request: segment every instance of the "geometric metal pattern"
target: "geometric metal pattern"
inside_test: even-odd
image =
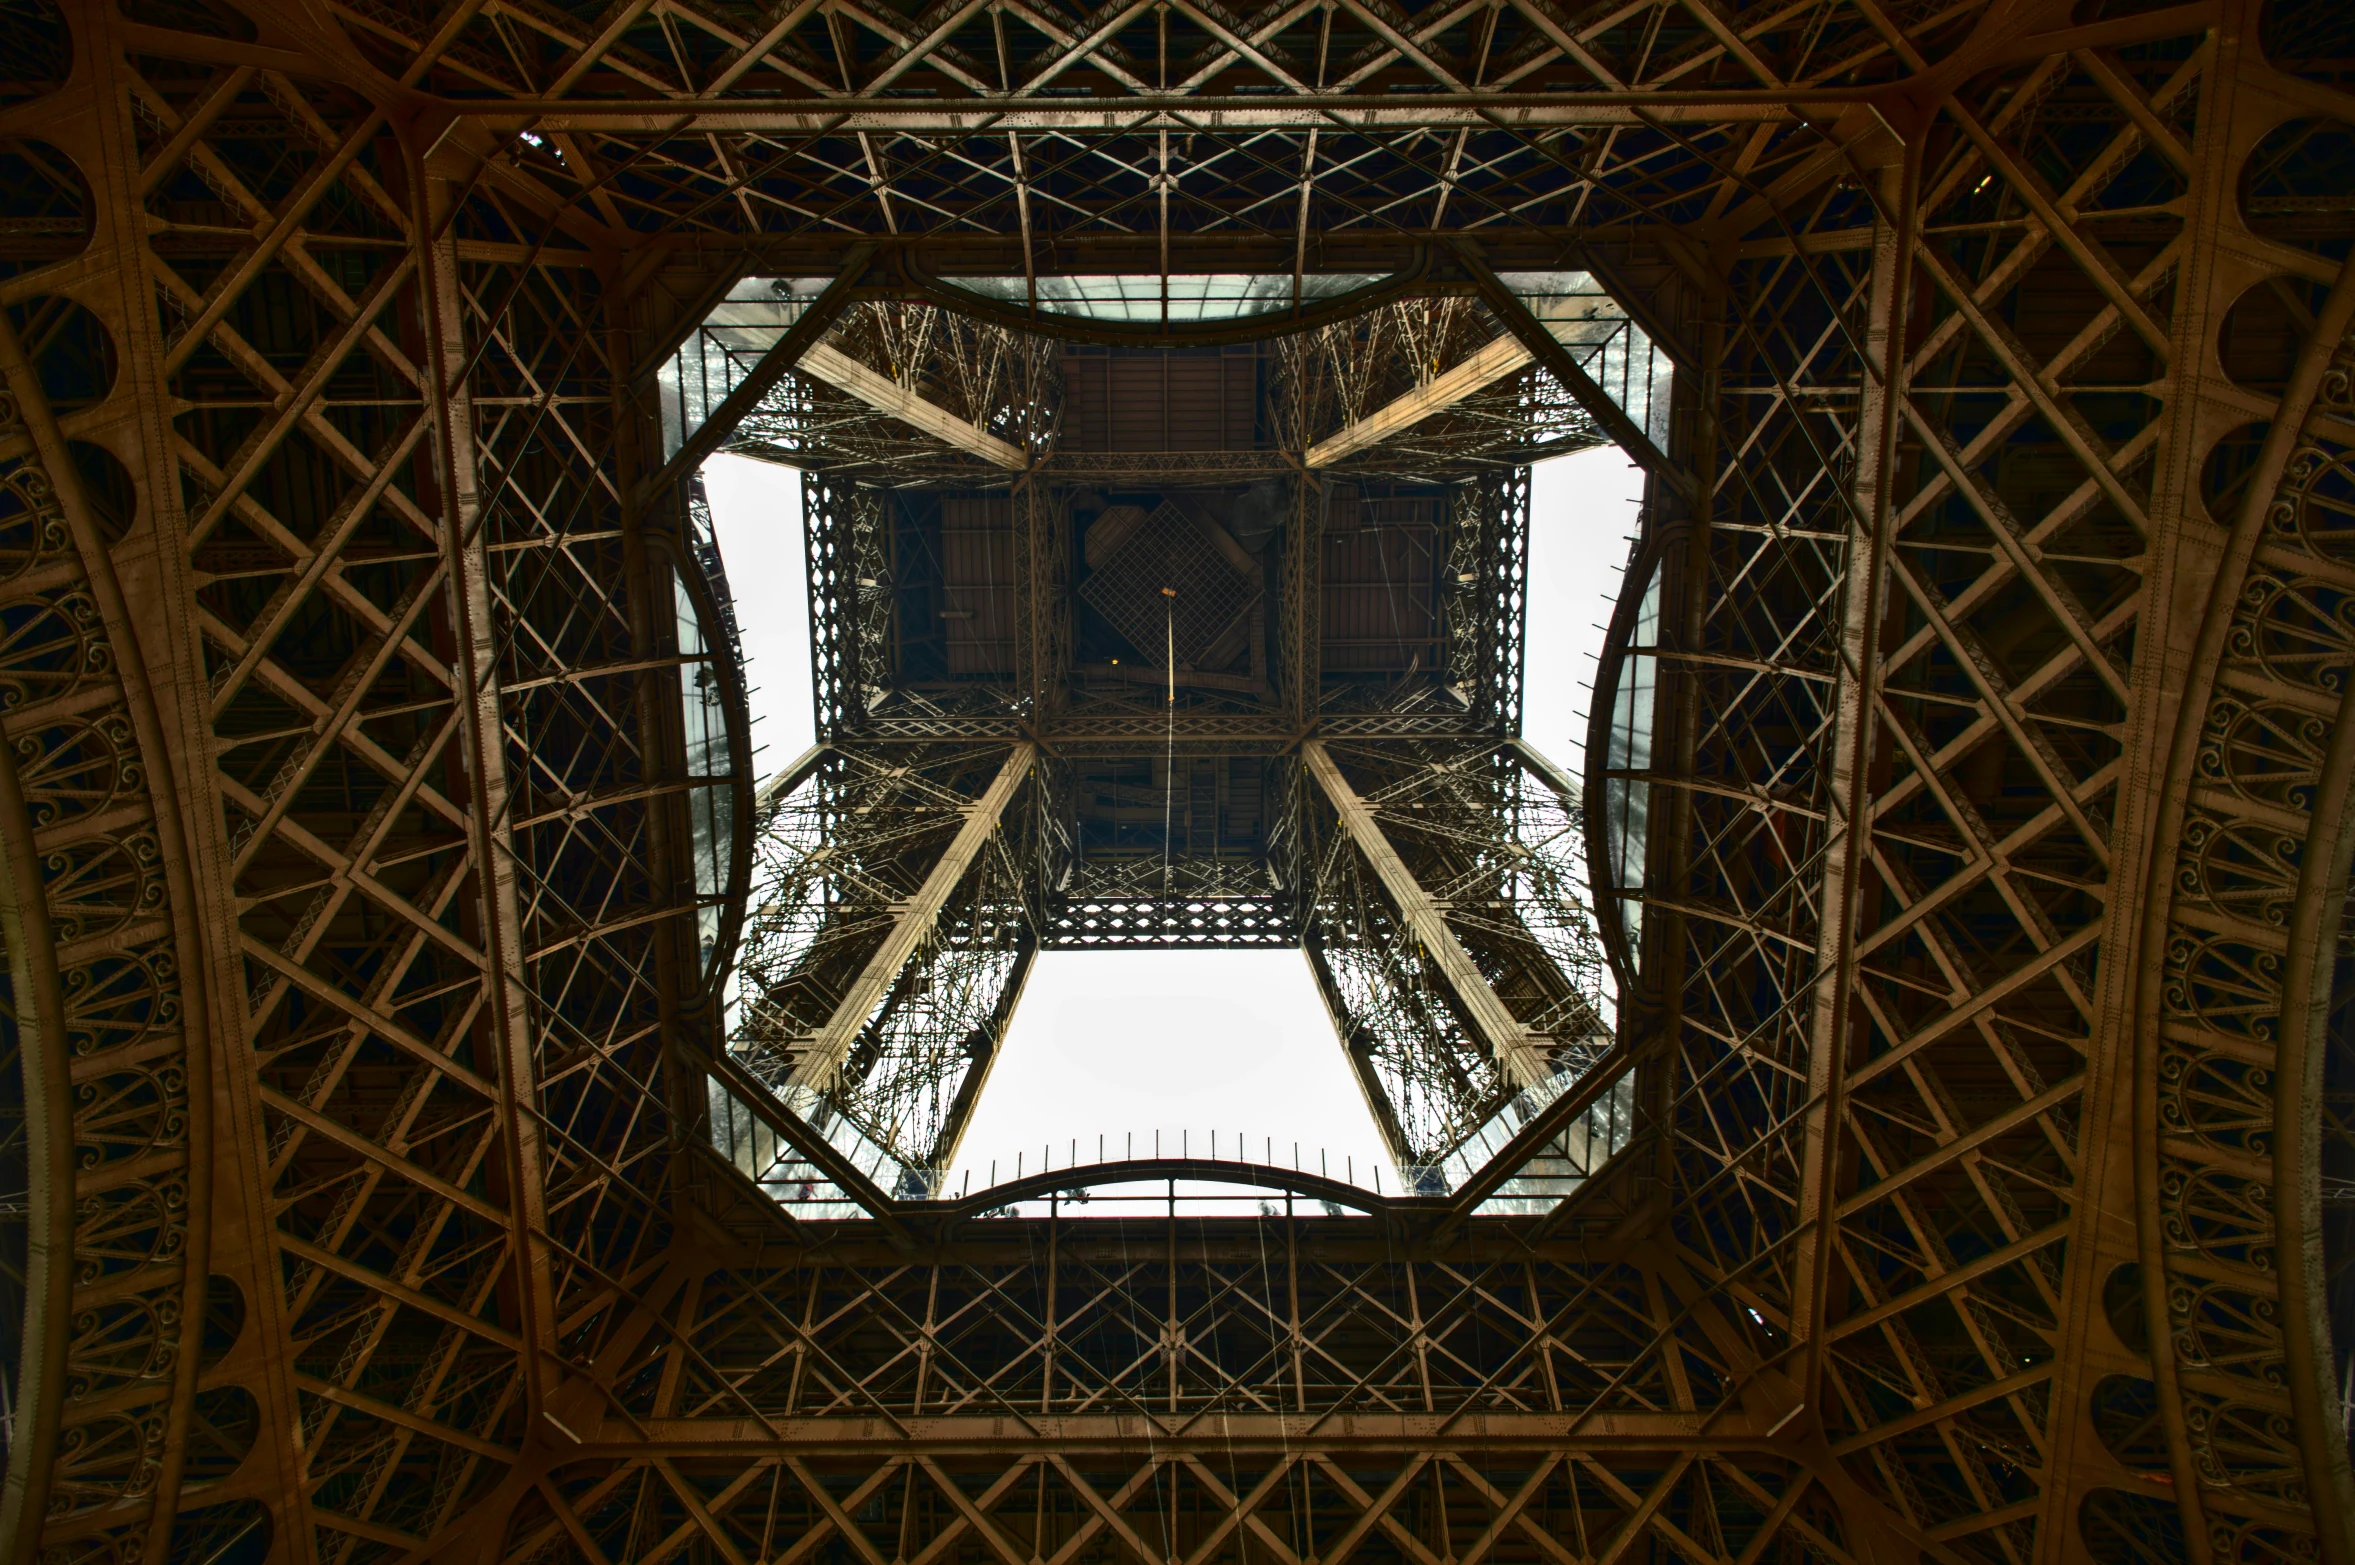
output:
[[[0,865],[26,1196],[0,1228],[11,1415],[0,1549],[62,1560],[1277,1560],[2346,1560],[2355,1508],[2344,1437],[2348,1160],[2349,450],[2355,447],[2344,24],[2315,6],[1419,5],[1133,7],[460,3],[32,4],[0,12]],[[655,370],[741,277],[853,278],[848,297],[1039,332],[1022,292],[986,298],[955,280],[1218,272],[1380,279],[1286,310],[1292,341],[1416,301],[1497,301],[1482,280],[1573,266],[1604,279],[1678,371],[1663,440],[1621,438],[1650,472],[1642,566],[1659,584],[1640,885],[1592,862],[1612,922],[1636,1139],[1567,1202],[1506,1218],[1415,1195],[1335,1218],[1044,1220],[797,1222],[708,1148],[724,960],[753,874],[749,838],[731,838],[724,894],[698,883],[695,794],[752,816],[747,735],[689,751],[682,692],[708,678],[741,731],[740,676],[709,598],[663,449]],[[1013,747],[1046,716],[1077,737],[1043,767],[1149,753],[1166,715],[1117,687],[1049,712],[1073,627],[1019,624],[1011,698],[888,710],[890,515],[852,480],[812,482],[825,717],[897,742]],[[1204,746],[1285,766],[1414,744],[1492,755],[1512,730],[1509,655],[1453,710],[1200,697]],[[1026,571],[1064,568],[1066,511],[1006,477]],[[1497,619],[1522,583],[1510,549],[1446,568]],[[879,452],[951,450],[819,396]],[[1448,448],[1423,428],[1362,474],[1410,480]],[[1450,502],[1509,536],[1517,473]],[[1289,624],[1323,603],[1306,566],[1267,579]],[[1539,364],[1510,391],[1559,414],[1573,380]],[[1270,688],[1300,690],[1297,644],[1278,650]]]
[[[1210,667],[1229,660],[1216,657],[1216,649],[1231,639],[1239,644],[1242,627],[1235,622],[1248,605],[1240,601],[1232,570],[1206,540],[1195,521],[1167,502],[1148,516],[1129,508],[1135,523],[1080,587],[1081,598],[1111,620],[1132,646],[1149,655],[1154,645],[1153,629],[1160,628],[1182,664],[1205,658]],[[1196,587],[1182,603],[1170,598],[1165,609],[1160,585],[1183,579]],[[1117,513],[1108,511],[1091,528],[1111,531]]]
[[[1452,1002],[1447,976],[1307,776],[1296,779],[1283,874],[1308,912],[1305,944],[1348,1054],[1388,1140],[1411,1168],[1439,1164],[1521,1087],[1564,1071],[1577,1075],[1610,1056],[1612,1024],[1598,1009],[1605,964],[1584,899],[1583,825],[1569,790],[1557,791],[1532,752],[1516,741],[1496,746],[1333,744],[1329,753],[1407,868],[1444,908],[1443,920],[1538,1047],[1527,1066],[1483,1057]]]
[[[1037,947],[1305,944],[1401,1179],[1438,1194],[1464,1148],[1560,1096],[1559,1083],[1609,1061],[1603,961],[1589,931],[1575,784],[1519,746],[1497,747],[1517,721],[1528,485],[1524,471],[1477,466],[1448,484],[1367,484],[1306,477],[1216,488],[1178,467],[1071,482],[1046,454],[1000,500],[964,494],[967,478],[911,468],[891,491],[846,481],[834,466],[810,481],[811,562],[825,761],[762,812],[730,1049],[883,1186],[936,1195]],[[1300,384],[1277,372],[1266,389],[1272,425],[1316,440]],[[1287,758],[1317,726],[1352,740],[1328,778]],[[958,661],[955,638],[982,624],[1011,635],[1012,659]],[[1318,798],[1371,766],[1341,830]],[[1025,773],[1018,791],[984,785],[1010,753]],[[1130,382],[1184,384],[1148,357]],[[932,623],[952,625],[945,663]]]

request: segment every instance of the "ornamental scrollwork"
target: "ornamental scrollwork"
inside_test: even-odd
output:
[[[102,1176],[124,1162],[185,1149],[188,1126],[185,1074],[180,1060],[173,1059],[154,1065],[131,1064],[77,1080],[74,1085],[75,1113],[78,1128],[76,1159],[82,1171]]]
[[[137,1295],[94,1305],[76,1315],[68,1357],[69,1391],[79,1400],[92,1400],[168,1374],[177,1356],[180,1328],[177,1298]]]
[[[2282,961],[2280,953],[2239,937],[2179,925],[2168,943],[2163,1002],[2171,1014],[2233,1038],[2270,1042],[2278,1018]]]
[[[2355,632],[2355,600],[2340,582],[2282,572],[2257,571],[2242,590],[2240,610],[2227,637],[2227,656],[2240,665],[2235,671],[2241,678],[2307,691],[2333,699],[2342,694],[2347,670],[2345,647]]]
[[[149,789],[155,772],[121,682],[109,619],[86,571],[98,544],[77,542],[50,472],[28,455],[0,463],[0,738],[25,814],[0,825],[40,876],[48,927],[23,931],[56,947],[55,989],[16,1001],[54,1012],[49,1028],[22,1027],[23,1047],[53,1052],[39,1067],[71,1118],[70,1189],[50,1197],[47,1241],[70,1277],[63,1381],[55,1388],[58,1437],[48,1476],[41,1560],[80,1565],[151,1556],[147,1535],[165,1495],[166,1452],[186,1422],[194,1385],[186,1300],[191,1277],[202,1277],[190,1183],[193,1119],[181,958],[168,928],[167,866]]]
[[[66,719],[12,737],[20,783],[31,803],[35,830],[52,830],[78,817],[96,814],[123,800],[145,793],[146,778],[130,723],[121,712],[110,712],[86,719]]]
[[[2153,1071],[2160,1138],[2156,1193],[2169,1347],[2200,1521],[2217,1565],[2269,1565],[2317,1558],[2316,1539],[2291,1521],[2309,1502],[2283,1333],[2308,1327],[2286,1320],[2279,1273],[2282,1244],[2301,1242],[2279,1232],[2275,1160],[2290,1129],[2276,1122],[2285,1040],[2283,1008],[2294,966],[2312,955],[2290,948],[2312,877],[2308,820],[2319,805],[2327,757],[2355,680],[2355,483],[2342,448],[2318,436],[2311,408],[2268,503],[2258,515],[2247,571],[2223,603],[2222,656],[2200,716],[2190,789],[2168,885],[2171,912],[2157,971],[2161,1020]],[[2085,1526],[2131,1552],[2163,1540],[2146,1508],[2118,1500]],[[2344,344],[2325,377],[2324,400],[2345,395],[2350,359]]]
[[[2264,1272],[2272,1269],[2271,1189],[2219,1168],[2189,1168],[2173,1163],[2162,1171],[2163,1232],[2172,1249],[2195,1253],[2212,1264]]]
[[[2177,896],[2202,901],[2222,914],[2256,925],[2278,928],[2286,924],[2295,895],[2301,840],[2263,822],[2226,823],[2200,811],[2187,818],[2178,852],[2176,880]]]
[[[71,535],[49,479],[37,465],[26,462],[0,477],[0,592],[5,592],[32,574],[68,555]],[[18,420],[12,402],[0,412],[0,431]]]
[[[2286,1407],[2196,1396],[2185,1401],[2185,1421],[2197,1468],[2204,1479],[2220,1483],[2231,1483],[2290,1508],[2303,1508],[2307,1503],[2304,1469],[2295,1457],[2296,1437]]]
[[[134,1179],[78,1203],[75,1234],[77,1274],[87,1284],[120,1283],[124,1274],[180,1260],[186,1240],[187,1191],[184,1181],[176,1175]]]
[[[166,894],[160,846],[151,833],[140,832],[119,836],[104,836],[62,846],[43,855],[43,867],[49,893],[53,937],[61,946],[114,934],[139,919],[161,911]]]
[[[2174,1347],[2179,1363],[2202,1370],[2244,1378],[2261,1387],[2278,1387],[2282,1376],[2278,1366],[2278,1303],[2269,1293],[2241,1281],[2172,1282],[2168,1298]]]
[[[2267,1066],[2231,1052],[2171,1050],[2160,1060],[2159,1115],[2162,1132],[2190,1136],[2219,1151],[2247,1157],[2269,1157],[2273,1134],[2272,1073]]]
[[[2229,1518],[2210,1522],[2209,1537],[2212,1558],[2239,1562],[2243,1565],[2310,1565],[2320,1557],[2314,1534],[2290,1529],[2271,1519]]]
[[[2350,451],[2332,442],[2318,441],[2301,445],[2290,457],[2281,488],[2266,515],[2267,542],[2343,566],[2355,567],[2355,469],[2349,466]],[[2342,366],[2335,371],[2335,383],[2344,387],[2348,371]]]
[[[162,1469],[167,1427],[162,1411],[152,1407],[101,1411],[84,1422],[69,1423],[62,1432],[51,1479],[48,1513],[53,1522],[128,1499],[144,1497],[152,1491]]]
[[[48,597],[0,603],[0,710],[34,706],[78,695],[95,684],[112,678],[113,657],[98,606],[86,593],[75,591]]]
[[[155,943],[96,956],[66,971],[61,985],[68,1052],[77,1059],[104,1054],[122,1058],[143,1058],[150,1050],[174,1054],[179,1048],[178,1030],[182,1020],[176,961],[168,945]]]
[[[2329,719],[2311,705],[2251,698],[2227,689],[2211,705],[2193,767],[2198,781],[2229,799],[2260,807],[2304,813],[2312,808],[2312,791],[2328,739]]]

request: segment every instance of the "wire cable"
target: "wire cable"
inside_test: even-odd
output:
[[[1172,833],[1173,827],[1174,775],[1174,609],[1176,589],[1166,586],[1162,590],[1165,601],[1165,669],[1166,675],[1164,861],[1162,892],[1162,919],[1166,936],[1171,920],[1169,903],[1172,874]]]

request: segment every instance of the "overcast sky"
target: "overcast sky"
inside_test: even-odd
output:
[[[952,1188],[968,1177],[975,1189],[1051,1155],[1053,1167],[1095,1160],[1099,1140],[1112,1157],[1131,1145],[1143,1156],[1158,1133],[1164,1151],[1207,1150],[1215,1130],[1220,1156],[1232,1156],[1239,1137],[1252,1155],[1318,1165],[1368,1181],[1377,1162],[1392,1181],[1378,1135],[1318,998],[1305,959],[1299,951],[1043,952],[967,1134]],[[1581,768],[1588,688],[1635,522],[1641,475],[1612,447],[1546,463],[1535,471],[1523,733],[1575,773]],[[811,742],[813,730],[809,627],[797,473],[723,455],[708,462],[704,475],[741,626],[762,775],[786,765]]]

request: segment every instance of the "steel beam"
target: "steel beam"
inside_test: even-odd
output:
[[[702,423],[687,435],[682,445],[638,491],[641,506],[647,497],[661,493],[697,470],[754,407],[758,405],[821,338],[852,299],[876,250],[872,243],[854,246],[844,261],[841,270]]]
[[[460,193],[448,183],[426,177],[419,167],[414,221],[418,233],[439,235],[420,269],[431,383],[438,391],[433,438],[443,497],[440,531],[457,650],[458,718],[470,795],[467,815],[481,923],[485,1018],[503,1128],[518,1267],[514,1283],[522,1331],[523,1391],[534,1419],[542,1415],[547,1386],[542,1360],[554,1337],[553,1263],[547,1239],[545,1145],[535,1102],[537,1089],[526,945],[521,917],[500,670],[501,650],[485,536],[486,513],[474,413],[466,370],[469,354],[463,291],[447,214]]]
[[[1484,301],[1541,366],[1568,390],[1620,447],[1650,474],[1673,489],[1688,504],[1696,497],[1696,484],[1690,472],[1663,453],[1645,432],[1578,363],[1569,350],[1492,270],[1475,245],[1466,242],[1456,247],[1459,261],[1474,282]]]
[[[1496,381],[1515,373],[1533,361],[1533,352],[1517,336],[1507,335],[1493,340],[1414,391],[1405,394],[1309,447],[1301,459],[1308,468],[1328,467],[1409,428],[1454,405]]]
[[[1453,996],[1457,1009],[1483,1048],[1519,1086],[1543,1081],[1547,1073],[1545,1047],[1510,1013],[1449,926],[1438,904],[1422,887],[1389,842],[1367,806],[1346,779],[1321,740],[1303,742],[1301,756],[1357,848],[1374,870],[1401,917]]]
[[[894,1201],[836,1149],[823,1134],[809,1124],[738,1060],[724,1051],[710,1058],[708,1067],[714,1079],[865,1212],[896,1237],[904,1237],[906,1230],[894,1213]]]
[[[1283,660],[1282,693],[1287,734],[1306,731],[1319,712],[1322,680],[1322,607],[1325,517],[1331,500],[1330,480],[1311,478],[1304,472],[1293,487],[1291,525],[1283,542],[1282,610],[1277,636]]]
[[[1031,460],[1024,450],[953,414],[844,353],[823,343],[812,343],[792,368],[851,395],[868,405],[950,445],[1002,468],[1018,472],[1027,469]]]
[[[1035,745],[1024,740],[1013,745],[991,784],[966,810],[963,825],[910,900],[901,906],[885,939],[844,994],[826,1025],[796,1046],[791,1085],[822,1091],[831,1086],[847,1054],[906,964],[931,931],[943,907],[995,831],[1006,806],[1028,774],[1035,756]]]
[[[1478,1174],[1450,1193],[1450,1209],[1441,1226],[1432,1234],[1432,1243],[1444,1242],[1483,1202],[1521,1173],[1523,1166],[1617,1086],[1628,1070],[1627,1047],[1619,1044],[1606,1058],[1589,1067],[1585,1078],[1521,1127]]]
[[[1885,206],[1898,220],[1876,224],[1870,277],[1865,292],[1864,357],[1854,479],[1844,500],[1850,522],[1839,608],[1834,723],[1827,740],[1827,803],[1809,1030],[1809,1090],[1799,1208],[1801,1223],[1793,1311],[1815,1343],[1832,1256],[1834,1152],[1856,1013],[1858,904],[1866,866],[1873,854],[1870,761],[1881,672],[1878,655],[1887,566],[1896,440],[1904,391],[1904,347],[1898,319],[1909,281],[1915,160],[1911,155],[1879,173]]]
[[[1798,123],[1815,117],[1828,120],[1869,95],[1862,89],[1813,89],[1801,92],[1668,93],[1598,93],[1558,96],[1497,93],[1411,94],[1376,100],[1361,94],[1305,94],[1286,99],[1196,97],[1161,107],[1087,100],[839,100],[823,103],[739,101],[598,102],[502,99],[481,108],[458,107],[459,121],[510,136],[526,129],[540,135],[573,133],[703,135],[1005,134],[1010,131],[1105,132],[1122,135],[1311,129],[1366,131],[1504,127],[1531,130],[1661,124]]]

